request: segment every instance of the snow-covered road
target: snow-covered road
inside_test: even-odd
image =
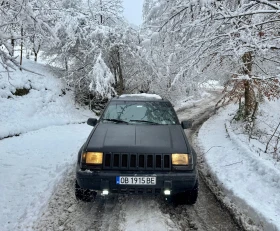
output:
[[[41,215],[40,211],[46,206],[53,191],[58,182],[67,172],[67,170],[72,169],[77,156],[77,152],[87,137],[91,129],[90,127],[84,124],[73,124],[75,125],[53,126],[34,131],[29,132],[16,137],[8,138],[0,141],[1,152],[0,169],[0,190],[1,194],[0,201],[0,208],[1,214],[0,218],[1,230],[27,230],[29,226]]]
[[[155,230],[153,231],[175,230],[240,230],[227,211],[221,205],[213,194],[202,181],[200,187],[200,193],[197,203],[193,206],[175,206],[165,201],[160,197],[133,196],[113,195],[106,198],[99,196],[94,203],[87,203],[77,202],[74,196],[74,186],[75,170],[73,166],[71,171],[61,181],[55,192],[49,201],[48,207],[43,211],[40,219],[36,221],[31,230],[77,230],[81,231],[86,230],[122,230],[127,231],[134,230],[145,231]],[[211,107],[215,104],[215,97],[209,97],[206,101],[200,102],[195,105],[182,109],[179,115],[182,118],[197,118],[205,114],[201,112],[210,109],[204,109]]]
[[[199,197],[195,206],[179,206],[175,207],[171,204],[166,202],[160,197],[129,196],[115,195],[106,198],[98,197],[96,202],[87,204],[75,201],[74,192],[75,166],[78,150],[86,139],[92,128],[85,124],[72,124],[86,121],[87,117],[94,117],[93,113],[74,105],[71,91],[61,94],[63,86],[60,80],[52,76],[52,72],[46,67],[26,60],[27,64],[41,71],[45,76],[39,77],[26,72],[15,71],[12,75],[13,84],[20,88],[33,86],[28,95],[19,97],[12,95],[12,86],[4,79],[5,88],[0,91],[0,104],[2,109],[0,113],[0,140],[0,153],[0,209],[1,213],[0,217],[1,231],[52,230],[75,230],[79,231],[88,230],[137,230],[141,231],[150,230],[240,230],[236,225],[227,211],[222,207],[208,187],[201,180]],[[213,94],[201,101],[185,102],[179,109],[179,119],[199,119],[198,124],[207,117],[215,104],[217,95]]]

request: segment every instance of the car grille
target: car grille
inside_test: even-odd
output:
[[[131,170],[171,170],[171,154],[129,154],[109,153],[105,153],[104,156],[103,168],[106,169]]]

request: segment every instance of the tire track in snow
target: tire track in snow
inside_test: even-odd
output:
[[[120,210],[120,206],[117,202],[118,198],[114,197],[107,199],[98,196],[94,203],[86,203],[77,201],[74,194],[75,172],[75,167],[73,166],[72,170],[60,183],[52,196],[46,209],[42,214],[40,219],[34,225],[33,229],[41,231],[53,230],[84,231],[118,230],[118,217]]]
[[[127,196],[126,201],[123,205],[123,210],[125,214],[126,220],[123,224],[122,230],[129,231],[133,231],[137,230],[142,231],[171,231],[180,230],[177,225],[173,222],[168,213],[164,213],[161,209],[161,203],[164,203],[163,198],[160,198],[152,196],[140,196]]]
[[[78,202],[75,198],[74,192],[75,174],[73,169],[57,187],[49,202],[48,206],[42,214],[40,219],[33,225],[33,230],[46,231],[52,230],[79,231],[129,231],[133,230],[146,231],[174,231],[179,230],[174,222],[170,218],[169,214],[162,213],[159,202],[153,198],[155,197],[121,195],[114,195],[104,198],[102,196],[98,195],[95,202],[91,203]]]

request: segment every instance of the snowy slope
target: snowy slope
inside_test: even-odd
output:
[[[201,128],[198,135],[198,144],[202,147],[205,159],[210,170],[222,187],[226,190],[228,198],[236,203],[242,208],[245,213],[249,214],[260,228],[264,230],[280,230],[280,163],[263,152],[263,145],[255,140],[249,143],[245,135],[238,130],[238,125],[229,123],[237,109],[236,105],[232,105],[223,110],[219,111],[218,114],[209,119]],[[275,118],[276,111],[268,108],[269,104],[261,106],[269,112],[271,116],[264,116],[267,124],[272,123]],[[278,113],[280,106],[280,102],[275,102],[278,106]],[[258,149],[255,147],[262,147],[262,149]]]
[[[62,92],[66,87],[62,80],[58,79],[55,74],[51,71],[50,67],[27,60],[24,60],[24,67],[40,74],[39,75],[24,71],[12,71],[9,75],[0,67],[0,180],[0,218],[1,230],[5,231],[16,230],[29,230],[33,222],[40,216],[52,193],[58,182],[73,168],[77,157],[77,153],[79,149],[85,141],[92,128],[84,124],[75,124],[84,122],[90,117],[96,117],[91,111],[81,108],[75,105],[71,91]],[[29,94],[22,96],[17,96],[13,95],[17,87],[30,89]],[[5,138],[17,134],[21,136]]]
[[[0,135],[0,139],[6,137],[27,132],[52,125],[62,125],[72,123],[86,122],[87,118],[94,115],[88,111],[80,108],[79,111],[74,104],[72,92],[65,90],[66,87],[62,80],[58,79],[51,71],[50,67],[28,60],[24,60],[24,68],[28,69],[40,74],[42,75],[35,74],[25,71],[16,70],[11,72],[9,77],[0,64]],[[16,96],[12,94],[17,90],[16,89],[22,88],[30,89],[30,92],[24,96]]]

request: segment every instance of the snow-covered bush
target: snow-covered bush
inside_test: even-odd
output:
[[[97,59],[94,65],[92,70],[90,71],[88,76],[91,81],[89,87],[89,89],[92,93],[102,97],[102,98],[106,98],[110,99],[116,93],[112,85],[116,82],[115,81],[114,77],[110,70],[102,58],[101,54],[100,54]]]

